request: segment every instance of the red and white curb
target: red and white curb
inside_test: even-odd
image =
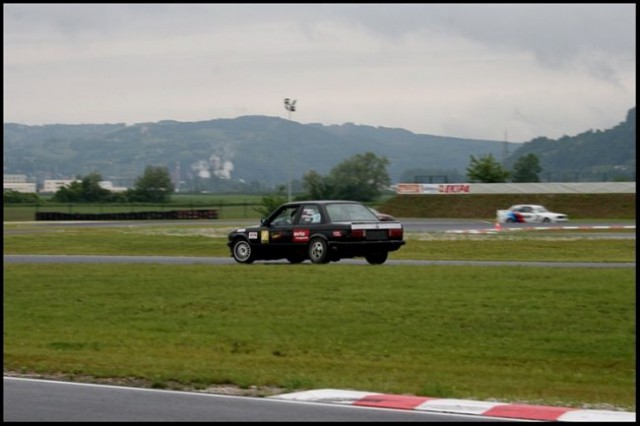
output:
[[[526,420],[580,422],[636,422],[636,412],[628,412],[601,410],[594,410],[506,403],[410,396],[383,394],[359,391],[323,389],[276,395],[270,398],[312,402],[330,403],[392,409],[398,409],[457,414],[476,415],[495,418],[506,418]]]
[[[636,225],[606,226],[607,225],[599,226],[570,226],[548,227],[541,226],[539,227],[528,227],[514,228],[502,227],[501,223],[496,223],[494,228],[467,230],[449,230],[444,233],[464,233],[473,234],[492,233],[506,231],[512,232],[515,231],[543,231],[564,230],[613,230],[636,229]]]

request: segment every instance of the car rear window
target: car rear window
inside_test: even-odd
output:
[[[361,204],[351,203],[338,203],[336,204],[330,204],[326,206],[326,208],[332,222],[351,221],[378,221],[378,219],[368,208]]]

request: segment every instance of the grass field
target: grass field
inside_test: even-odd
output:
[[[208,224],[136,226],[135,223],[117,227],[100,228],[57,225],[44,227],[40,224],[5,224],[4,254],[80,254],[190,256],[227,257],[230,253],[226,243],[226,235],[234,226],[221,226],[212,221]],[[635,239],[623,239],[589,238],[574,234],[550,232],[504,233],[481,235],[462,235],[438,233],[406,233],[407,245],[398,251],[390,253],[389,259],[446,260],[505,260],[567,262],[635,262]]]
[[[96,265],[4,264],[4,370],[13,372],[87,381],[107,380],[153,387],[206,389],[218,385],[232,385],[247,389],[253,386],[273,392],[325,388],[342,388],[377,392],[635,411],[635,268],[568,268],[449,266],[267,264],[206,266],[202,265],[120,264]],[[222,226],[184,225],[129,226],[103,229],[35,224],[5,224],[4,253],[109,254],[203,256],[229,256],[224,237],[230,228]],[[393,259],[635,262],[635,239],[591,238],[573,234],[542,232],[477,236],[407,233],[407,245],[389,257]]]
[[[163,387],[179,384],[205,388],[213,384],[234,384],[241,387],[274,386],[287,390],[338,388],[456,398],[488,399],[574,406],[633,408],[635,403],[634,306],[633,270],[537,269],[514,267],[380,267],[337,265],[302,265],[205,266],[133,265],[75,265],[71,273],[68,265],[5,265],[4,311],[4,368],[12,371],[61,374],[66,378],[83,377],[145,379],[150,386]]]

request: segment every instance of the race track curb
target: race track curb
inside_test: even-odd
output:
[[[601,410],[594,410],[506,403],[411,396],[383,394],[359,391],[328,389],[323,389],[276,395],[271,398],[299,401],[329,403],[369,407],[471,415],[495,418],[505,418],[525,420],[579,422],[636,422],[636,412],[628,412]]]

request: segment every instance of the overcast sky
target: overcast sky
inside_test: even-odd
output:
[[[289,118],[283,103],[285,96],[298,101],[291,118],[301,123],[355,124],[406,129],[415,133],[466,138],[525,142],[540,136],[556,139],[594,129],[608,129],[623,121],[636,100],[636,4],[323,4],[4,4],[4,121],[25,124],[139,123],[165,120],[196,121],[254,115]]]

